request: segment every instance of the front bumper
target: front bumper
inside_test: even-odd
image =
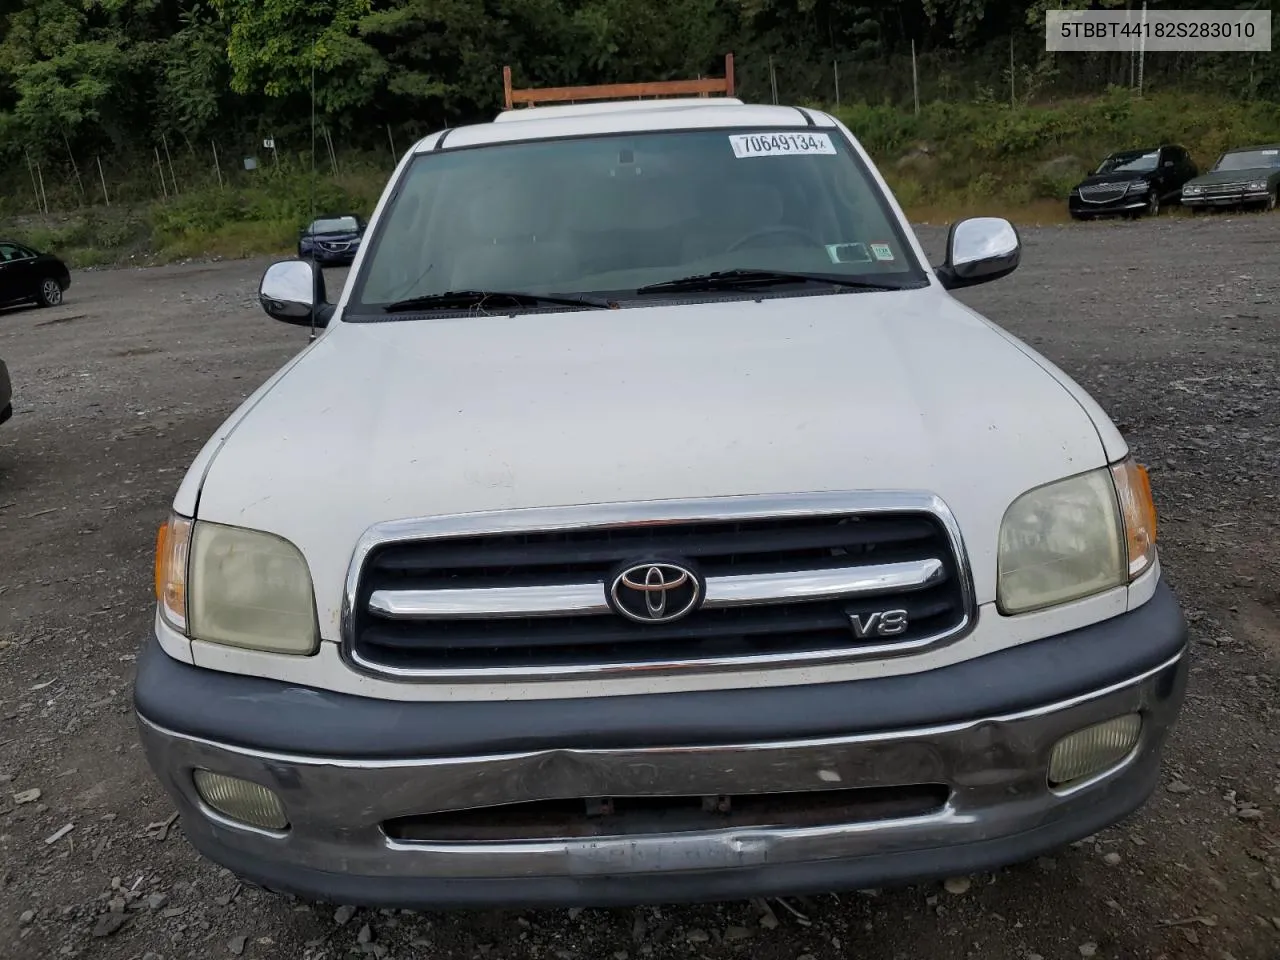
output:
[[[358,252],[358,247],[343,251],[335,252],[320,250],[309,250],[304,252],[300,249],[298,254],[300,259],[310,259],[323,266],[346,266],[352,264]]]
[[[383,757],[268,750],[245,743],[245,726],[234,727],[235,742],[176,729],[162,704],[165,696],[188,697],[191,716],[279,708],[248,691],[239,699],[199,693],[199,683],[158,696],[148,686],[188,673],[211,673],[175,663],[151,644],[139,671],[137,699],[141,736],[150,762],[177,803],[188,839],[207,857],[260,884],[304,897],[370,906],[593,905],[778,895],[874,886],[986,869],[1035,856],[1110,825],[1141,805],[1157,781],[1160,750],[1180,707],[1186,678],[1185,625],[1166,587],[1141,609],[1092,627],[972,661],[988,683],[956,685],[952,699],[988,704],[955,721],[881,727],[867,720],[836,736],[794,736],[810,719],[793,715],[782,691],[743,691],[743,731],[758,729],[757,696],[778,695],[777,734],[770,738],[676,737],[656,708],[644,745],[632,745],[642,729],[599,746],[577,735],[512,750]],[[782,796],[792,804],[806,792],[927,785],[941,790],[936,807],[903,815],[867,812],[817,819],[804,815],[744,826],[663,829],[585,830],[575,816],[553,824],[542,837],[449,836],[413,840],[387,823],[442,812],[541,801],[610,797]],[[1112,767],[1067,789],[1051,789],[1046,774],[1050,750],[1061,737],[1094,723],[1137,712],[1143,729],[1134,750]],[[191,772],[198,767],[250,780],[277,791],[289,815],[289,829],[271,833],[237,825],[209,809],[195,793]],[[1069,696],[1005,711],[998,708],[1047,683],[1061,684],[1074,639],[1085,653],[1095,642],[1126,643],[1124,674]],[[413,709],[450,710],[454,705],[379,702],[386,732],[411,724]],[[314,715],[282,718],[279,724],[301,729],[334,708],[320,691],[304,691]],[[706,694],[671,694],[649,699],[672,702],[675,715]],[[918,708],[945,717],[957,703],[932,703],[925,697]],[[577,728],[592,721],[567,702],[560,710]],[[861,687],[874,699],[879,679],[838,686]],[[489,705],[513,718],[523,703]],[[1149,662],[1134,672],[1134,648]],[[831,684],[804,689],[818,696]]]
[[[1070,214],[1081,217],[1091,217],[1123,214],[1145,209],[1148,205],[1148,200],[1144,197],[1135,197],[1127,195],[1118,199],[1099,203],[1087,202],[1077,196],[1070,196],[1068,204]]]
[[[1202,195],[1182,195],[1181,202],[1184,206],[1193,207],[1228,207],[1255,204],[1265,204],[1269,199],[1270,195],[1267,190],[1261,191],[1241,191],[1228,194]]]

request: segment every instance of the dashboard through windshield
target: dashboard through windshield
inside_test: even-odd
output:
[[[832,290],[856,288],[850,278],[893,287],[925,284],[926,276],[871,174],[839,130],[804,127],[795,129],[730,129],[634,133],[456,148],[416,155],[406,167],[357,278],[347,312],[350,319],[381,319],[388,305],[470,291],[609,298],[622,306],[651,301],[657,292],[640,289],[686,278],[732,271],[767,271],[833,279]],[[726,295],[721,286],[701,293],[681,290],[681,298]]]

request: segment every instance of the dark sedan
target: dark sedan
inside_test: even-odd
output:
[[[60,304],[71,282],[70,274],[66,265],[54,255],[40,252],[17,242],[0,240],[0,305],[32,303],[47,307]]]
[[[11,418],[13,412],[12,403],[12,391],[10,377],[4,360],[0,360],[0,425]]]
[[[1092,174],[1072,189],[1068,201],[1070,215],[1075,219],[1089,219],[1099,216],[1130,215],[1158,215],[1163,204],[1178,201],[1184,183],[1197,175],[1198,171],[1187,150],[1175,143],[1162,146],[1116,152],[1107,157]]]
[[[313,260],[320,265],[329,266],[351,265],[359,249],[366,225],[362,217],[352,214],[325,216],[315,220],[303,230],[298,243],[298,254],[300,258]]]
[[[1242,148],[1224,153],[1209,172],[1183,185],[1181,202],[1190,208],[1257,206],[1267,210],[1274,210],[1280,202],[1280,143],[1261,146]]]

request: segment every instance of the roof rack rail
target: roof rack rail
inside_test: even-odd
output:
[[[734,74],[733,53],[725,55],[725,74],[723,78],[561,87],[513,89],[510,66],[503,67],[505,109],[510,110],[518,104],[529,106],[536,104],[561,103],[590,100],[624,99],[681,95],[707,96],[715,93],[728,97],[734,96]]]

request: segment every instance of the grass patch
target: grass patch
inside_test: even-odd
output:
[[[1038,200],[1022,204],[1014,204],[998,201],[989,202],[940,200],[903,207],[911,223],[934,225],[945,225],[969,217],[1003,217],[1018,226],[1040,226],[1072,222],[1064,202]]]
[[[154,256],[159,261],[201,257],[212,257],[230,259],[272,254],[288,254],[296,243],[298,227],[293,220],[270,220],[233,222],[203,229],[192,228],[167,236]]]

